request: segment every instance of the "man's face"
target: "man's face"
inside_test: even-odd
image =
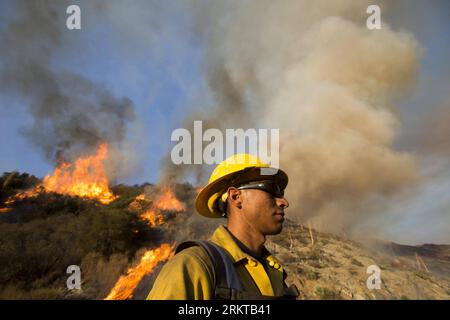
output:
[[[265,191],[257,189],[247,189],[242,191],[243,198],[242,201],[242,212],[248,222],[258,231],[265,235],[273,235],[278,234],[282,231],[282,227],[284,220],[284,211],[289,205],[288,201],[283,197],[281,198],[277,198]]]

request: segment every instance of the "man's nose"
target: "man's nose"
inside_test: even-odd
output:
[[[289,207],[289,203],[285,197],[279,197],[281,198],[276,198],[276,203],[278,207],[285,209]]]

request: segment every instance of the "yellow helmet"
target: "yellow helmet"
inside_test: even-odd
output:
[[[212,173],[210,177],[209,182],[198,194],[195,203],[198,213],[206,217],[214,218],[225,217],[224,213],[219,210],[217,202],[220,196],[226,202],[226,191],[231,185],[241,183],[260,180],[268,180],[275,179],[283,190],[288,184],[288,177],[284,171],[276,168],[272,168],[267,164],[261,161],[259,158],[249,154],[236,154],[226,159],[219,164]],[[262,172],[260,168],[267,168],[267,173]]]

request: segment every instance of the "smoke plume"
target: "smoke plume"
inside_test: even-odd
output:
[[[64,59],[64,49],[70,41],[77,41],[77,37],[65,27],[65,11],[70,3],[66,1],[20,1],[15,4],[19,16],[13,19],[2,31],[0,37],[0,50],[2,54],[2,63],[0,67],[0,82],[2,90],[8,94],[16,94],[25,100],[33,120],[31,125],[23,128],[22,132],[34,146],[38,148],[49,161],[71,160],[86,154],[92,154],[99,145],[106,142],[110,145],[110,160],[114,171],[120,168],[119,163],[123,163],[123,155],[117,149],[125,138],[126,124],[134,117],[134,104],[128,97],[116,97],[109,90],[79,74],[61,70],[55,71],[53,65],[59,60]]]
[[[448,4],[442,1],[412,6],[409,1],[377,1],[381,8],[382,27],[379,31],[366,28],[367,8],[373,1],[336,0],[291,0],[207,1],[189,0],[181,2],[135,1],[125,4],[119,1],[80,3],[93,15],[107,16],[117,42],[116,50],[126,56],[133,50],[155,53],[151,58],[162,64],[168,48],[177,53],[188,43],[201,51],[201,80],[206,83],[200,92],[191,92],[192,103],[186,106],[187,116],[181,127],[192,129],[194,120],[203,120],[203,129],[270,128],[280,129],[280,163],[291,179],[286,193],[290,204],[288,215],[301,221],[312,220],[315,228],[331,231],[361,231],[369,225],[376,231],[386,227],[390,205],[402,212],[423,186],[433,185],[436,177],[448,172],[448,100],[440,95],[448,85],[448,72],[431,85],[416,80],[422,71],[423,41],[436,33],[446,15]],[[34,123],[22,131],[51,161],[60,154],[71,159],[105,141],[117,146],[112,152],[118,168],[133,153],[123,147],[126,127],[133,118],[133,103],[127,97],[116,97],[106,89],[82,76],[52,68],[53,63],[64,56],[67,42],[80,40],[65,28],[64,13],[67,2],[25,1],[19,3],[20,13],[1,33],[2,62],[0,66],[1,90],[26,97]],[[183,182],[192,175],[202,184],[206,183],[211,167],[196,165],[178,166],[171,163],[170,154],[162,159],[161,182]],[[432,86],[433,91],[422,93],[423,106],[398,105],[414,95],[419,84],[425,92]],[[434,170],[436,158],[445,164]],[[439,66],[438,70],[448,70],[448,66]],[[441,225],[450,225],[447,218]]]
[[[415,184],[419,178],[413,157],[409,154],[395,150],[393,146],[400,124],[395,108],[396,99],[409,92],[414,84],[421,54],[421,47],[410,33],[392,30],[384,21],[382,29],[373,31],[366,28],[367,8],[369,1],[294,1],[271,1],[217,2],[213,5],[198,7],[195,31],[204,38],[207,48],[205,69],[210,87],[216,97],[217,105],[213,112],[199,118],[218,128],[280,128],[280,153],[281,167],[291,176],[287,194],[291,204],[289,214],[302,221],[312,218],[318,228],[334,231],[350,230],[369,217],[382,211],[384,202]]]

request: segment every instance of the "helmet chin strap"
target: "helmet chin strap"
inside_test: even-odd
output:
[[[222,200],[220,197],[217,201],[217,206],[219,210],[222,214],[222,217],[226,217],[227,215],[227,205],[228,205],[226,201],[222,201]]]

